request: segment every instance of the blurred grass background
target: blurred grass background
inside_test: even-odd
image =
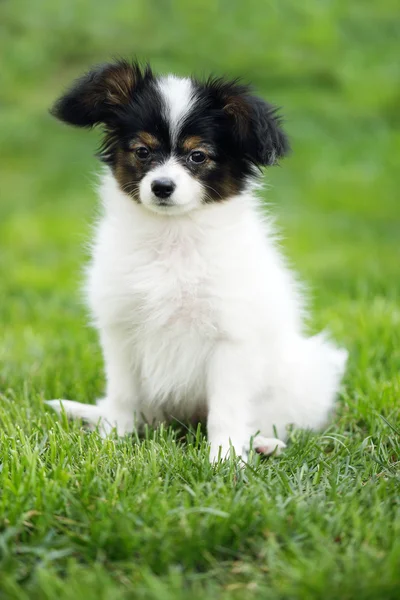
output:
[[[283,231],[285,251],[311,289],[312,329],[328,326],[338,340],[350,350],[350,362],[339,425],[345,433],[356,421],[366,437],[374,430],[384,435],[384,425],[376,415],[379,411],[394,423],[399,423],[400,323],[400,168],[400,117],[399,8],[397,0],[274,0],[171,1],[167,0],[3,0],[0,4],[0,380],[5,415],[13,414],[13,422],[30,431],[33,411],[43,412],[41,399],[60,396],[88,400],[101,394],[103,386],[102,364],[95,332],[86,327],[87,317],[80,297],[79,283],[86,256],[85,246],[96,205],[94,186],[98,165],[94,156],[100,133],[74,130],[52,120],[47,109],[71,81],[90,65],[120,56],[149,60],[156,71],[184,74],[240,76],[252,82],[265,98],[282,107],[294,153],[280,167],[268,170],[266,197]],[[4,428],[3,450],[13,432]]]

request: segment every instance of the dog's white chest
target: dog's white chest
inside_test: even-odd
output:
[[[165,401],[170,395],[177,399],[185,397],[188,407],[193,401],[196,405],[204,394],[204,387],[206,376],[206,360],[218,332],[216,308],[212,285],[203,260],[192,245],[180,245],[179,240],[171,246],[162,242],[148,257],[147,262],[140,267],[133,270],[128,278],[128,293],[131,299],[130,315],[131,331],[131,342],[136,364],[139,368],[143,392],[146,397]]]
[[[207,337],[213,335],[216,330],[216,306],[212,281],[206,261],[196,245],[185,238],[179,238],[174,239],[161,240],[156,248],[149,250],[146,264],[132,270],[129,288],[136,313],[140,318],[139,326],[153,332],[158,329],[165,335],[177,333],[186,334],[199,334]]]
[[[205,396],[206,366],[207,359],[219,334],[218,319],[218,295],[209,266],[209,259],[202,251],[202,246],[188,236],[170,234],[138,244],[129,252],[124,248],[116,248],[112,254],[95,255],[89,286],[91,305],[100,327],[118,327],[122,341],[132,365],[138,373],[143,397],[166,406],[172,397],[177,401],[184,397],[188,410],[193,403],[197,406]]]

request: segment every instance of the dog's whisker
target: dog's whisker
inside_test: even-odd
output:
[[[124,192],[131,193],[138,193],[139,191],[139,185],[133,182],[129,183],[126,183],[121,186],[121,188]]]
[[[204,183],[203,184],[204,186],[212,191],[219,196],[220,199],[223,199],[222,195],[214,188],[208,184]]]

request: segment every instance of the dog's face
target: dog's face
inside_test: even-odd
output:
[[[94,69],[76,82],[72,89],[59,99],[51,112],[65,122],[86,128],[102,123],[106,132],[100,155],[101,159],[109,165],[122,191],[155,212],[167,214],[184,213],[211,202],[220,202],[241,192],[256,173],[256,167],[275,164],[288,150],[288,143],[274,108],[252,94],[247,86],[219,79],[211,79],[203,83],[192,79],[182,79],[174,76],[156,77],[149,68],[143,70],[136,64],[121,61]]]

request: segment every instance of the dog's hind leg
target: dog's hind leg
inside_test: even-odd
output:
[[[97,405],[92,405],[81,403],[74,401],[61,399],[46,401],[46,404],[52,408],[59,414],[65,413],[68,418],[75,419],[81,419],[85,422],[92,428],[98,426],[100,434],[105,438],[115,428],[118,435],[122,436],[132,432],[135,428],[134,411],[119,410],[107,397],[98,401]]]
[[[63,399],[57,399],[46,401],[46,404],[55,410],[59,414],[65,413],[68,418],[79,418],[87,422],[92,425],[97,425],[102,418],[100,407],[96,405],[91,405]]]
[[[321,430],[326,426],[332,413],[340,386],[341,379],[344,373],[347,357],[347,351],[335,347],[322,333],[310,338],[299,338],[277,353],[276,359],[268,374],[268,392],[264,401],[257,406],[256,417],[253,427],[258,427],[262,436],[268,437],[277,435],[285,441],[288,425],[311,430]]]

